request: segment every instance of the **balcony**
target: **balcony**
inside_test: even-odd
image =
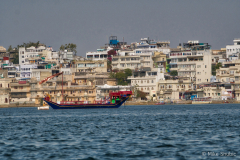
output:
[[[18,93],[25,92],[29,92],[29,89],[11,89],[11,92],[14,93],[14,92]]]
[[[27,98],[27,96],[23,94],[19,95],[11,95],[11,98]]]
[[[14,83],[16,82],[11,82],[10,85],[11,87],[18,86],[29,86],[31,84],[28,83],[24,84]]]
[[[30,91],[40,91],[40,88],[31,88]]]

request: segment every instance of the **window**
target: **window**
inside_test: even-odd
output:
[[[21,62],[24,63],[24,61]]]
[[[207,65],[205,65],[205,68],[207,68]]]

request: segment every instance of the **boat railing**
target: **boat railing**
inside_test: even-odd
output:
[[[96,100],[92,103],[90,102],[92,101],[61,101],[60,104],[63,105],[77,105],[90,104],[110,104],[110,102],[105,100]]]
[[[60,104],[72,105],[77,104],[75,105],[80,104],[86,104],[89,102],[87,101],[61,101]]]

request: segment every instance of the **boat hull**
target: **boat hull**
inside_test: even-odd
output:
[[[56,109],[97,109],[110,108],[108,109],[114,108],[118,108],[130,97],[127,97],[123,99],[119,102],[114,104],[80,104],[72,105],[62,104],[58,104],[54,102],[50,101],[48,101],[45,99],[43,99],[51,108]]]

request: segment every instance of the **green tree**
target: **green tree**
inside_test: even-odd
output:
[[[10,45],[7,51],[9,52],[13,50],[12,45]]]
[[[176,70],[172,70],[171,72],[170,70],[170,75],[173,76],[178,76],[178,72]]]
[[[222,67],[222,63],[218,62],[220,63],[214,64],[212,64],[212,75],[215,76],[216,76],[216,70]]]
[[[112,72],[112,60],[111,62],[108,58],[107,63],[107,71],[110,72],[108,71]]]
[[[41,98],[40,101],[40,106],[43,106],[43,98]]]
[[[113,72],[112,72],[109,74],[109,78],[116,78],[116,74]]]
[[[63,45],[61,45],[60,48],[61,51],[64,51],[65,50],[65,46]]]
[[[128,85],[129,82],[130,84],[130,80],[127,80],[128,76],[132,76],[132,72],[131,69],[125,69],[124,71],[120,71],[116,70],[116,72],[112,72],[109,74],[109,78],[116,78],[117,82],[117,85]]]
[[[137,90],[137,98],[146,99],[146,93],[143,92],[139,90]]]
[[[119,72],[117,73],[116,74],[116,78],[119,86],[120,85],[127,85],[127,84],[126,80],[125,82],[126,76],[124,72]]]
[[[218,69],[222,67],[222,63],[218,62],[220,63],[217,63],[216,68],[217,69]]]
[[[125,78],[128,84],[132,83],[131,82],[131,80],[127,80],[128,77],[131,76],[132,76],[132,70],[128,68],[124,70],[125,74]]]
[[[19,64],[19,54],[17,53],[14,54],[13,64]]]
[[[77,50],[77,45],[72,43],[68,43],[70,44],[61,45],[60,48],[61,51],[64,51],[65,49],[70,51],[74,53],[75,57],[77,52],[76,48]]]
[[[128,68],[124,70],[126,77],[131,76],[132,76],[132,70]]]

